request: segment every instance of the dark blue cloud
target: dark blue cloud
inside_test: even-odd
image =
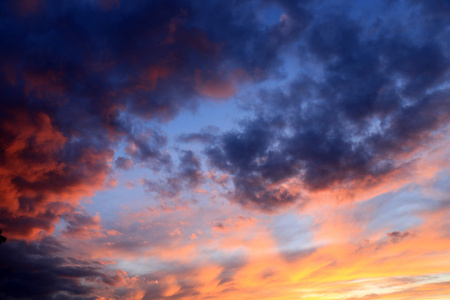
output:
[[[10,299],[52,299],[64,297],[66,299],[91,299],[95,293],[95,288],[82,283],[83,280],[101,280],[106,283],[114,279],[104,272],[102,263],[97,261],[82,261],[68,257],[59,256],[66,249],[53,236],[47,236],[38,243],[26,243],[22,241],[10,241],[6,244],[2,245],[0,260],[0,284],[1,288],[0,295],[6,296]]]
[[[300,62],[297,68],[302,68],[303,59],[309,59],[305,64],[318,73],[298,75],[286,89],[264,89],[259,94],[259,104],[252,105],[257,117],[247,121],[237,130],[217,136],[218,142],[211,141],[205,150],[212,167],[232,175],[234,186],[229,198],[245,205],[253,205],[269,211],[301,199],[301,193],[293,194],[276,184],[294,178],[302,182],[307,190],[314,190],[337,187],[349,187],[356,184],[376,184],[386,175],[402,167],[403,161],[398,159],[399,155],[410,153],[424,145],[436,133],[448,124],[450,108],[448,86],[449,70],[448,42],[438,39],[442,32],[429,32],[431,27],[426,24],[412,32],[388,19],[379,21],[375,30],[367,31],[371,26],[360,19],[355,20],[353,16],[323,11],[321,17],[316,19],[299,39],[298,57]],[[422,21],[426,23],[426,15],[421,15]],[[416,35],[425,36],[420,40],[416,40]]]
[[[230,95],[229,85],[235,73],[240,72],[248,77],[261,78],[277,68],[278,50],[292,40],[297,29],[305,27],[296,22],[267,26],[257,16],[256,11],[261,8],[258,1],[236,1],[232,3],[217,1],[112,1],[11,1],[0,3],[0,89],[2,96],[0,103],[0,167],[9,171],[1,175],[4,198],[0,205],[0,224],[4,226],[15,223],[24,224],[16,234],[29,235],[36,224],[42,230],[51,230],[61,213],[51,208],[51,203],[61,195],[73,194],[75,198],[86,192],[100,188],[107,174],[112,172],[110,162],[114,154],[113,149],[122,141],[134,145],[129,157],[115,160],[118,168],[127,169],[126,159],[131,159],[154,170],[171,168],[171,157],[165,152],[166,138],[158,131],[143,135],[137,124],[141,121],[166,122],[185,109],[195,109],[200,101],[209,101],[208,96],[225,97]],[[226,92],[216,88],[228,85]],[[23,142],[23,147],[15,146]]]

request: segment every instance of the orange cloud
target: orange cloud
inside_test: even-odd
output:
[[[4,150],[0,164],[0,191],[3,195],[0,204],[0,224],[9,238],[33,238],[42,230],[52,232],[55,224],[61,215],[73,210],[74,206],[82,196],[92,195],[95,190],[103,188],[112,156],[112,152],[106,150],[96,150],[92,148],[80,148],[74,157],[70,159],[63,157],[63,149],[67,146],[68,140],[54,125],[49,115],[41,112],[33,114],[22,111],[17,111],[8,118],[4,118],[0,125],[0,129],[3,137],[0,142]]]

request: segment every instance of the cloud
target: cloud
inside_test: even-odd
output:
[[[139,294],[145,295],[145,290],[158,285],[158,281],[151,275],[141,277],[128,275],[125,271],[110,267],[113,262],[107,261],[78,258],[78,254],[59,242],[55,236],[48,235],[38,240],[27,243],[23,241],[8,241],[7,245],[2,245],[2,255],[0,259],[0,267],[3,271],[0,275],[0,284],[2,288],[0,295],[13,299],[103,299],[102,297],[109,299],[117,299],[121,298],[132,299],[132,295]]]
[[[53,223],[57,221],[60,215],[72,209],[70,203],[79,200],[81,196],[91,194],[92,190],[102,188],[109,169],[109,161],[112,157],[112,153],[109,149],[86,144],[82,141],[78,142],[73,142],[68,139],[54,125],[51,118],[46,113],[25,111],[18,108],[10,117],[2,119],[0,127],[2,132],[2,147],[1,160],[2,172],[0,176],[3,197],[0,203],[1,226],[14,237],[32,237],[41,230],[53,231]]]
[[[127,151],[131,158],[123,157],[116,158],[116,168],[131,169],[130,158],[155,170],[170,166],[171,158],[163,149],[167,138],[158,131],[142,132],[136,129],[135,117],[148,120],[166,121],[182,110],[195,108],[200,98],[206,100],[205,96],[227,97],[235,93],[230,82],[236,68],[223,67],[225,61],[242,62],[242,49],[235,47],[237,41],[253,36],[252,29],[258,25],[234,24],[232,16],[239,11],[217,3],[210,7],[182,1],[143,3],[132,3],[120,1],[76,2],[53,4],[47,1],[8,1],[3,5],[2,24],[9,24],[0,30],[2,57],[0,62],[1,118],[1,146],[0,161],[2,172],[0,176],[3,197],[0,203],[2,226],[12,234],[22,237],[32,237],[41,230],[52,231],[53,225],[64,212],[63,205],[66,201],[73,203],[103,187],[106,177],[112,170],[113,150],[122,139],[128,143]],[[234,31],[230,36],[220,29],[217,33],[203,17],[207,15],[208,9],[217,9],[216,5],[223,6],[223,28],[232,27]],[[259,33],[258,39],[245,42],[249,45],[263,42],[263,32]],[[256,62],[251,68],[264,68],[268,60]],[[186,174],[194,185],[201,178]],[[210,78],[206,74],[222,74],[216,78]],[[250,19],[254,17],[250,11],[244,11]]]
[[[410,232],[406,231],[404,232],[398,231],[395,231],[387,233],[387,235],[392,243],[397,243],[404,239],[405,238],[409,236],[414,236],[414,234]]]
[[[212,222],[212,229],[216,232],[221,232],[223,233],[236,231],[243,230],[241,229],[255,224],[259,221],[256,218],[243,216],[244,215],[238,215],[237,217],[233,218],[229,218],[224,220],[216,221]]]
[[[124,157],[119,157],[115,160],[115,164],[116,168],[118,168],[124,170],[128,170],[132,168],[133,166],[133,162],[131,159]]]
[[[84,211],[77,210],[79,211],[72,211],[62,216],[67,224],[62,232],[65,236],[73,238],[85,240],[95,237],[99,237],[106,236],[102,233],[103,229],[101,223],[101,219],[99,215],[92,216]]]
[[[292,41],[296,31],[305,28],[296,21],[288,26],[262,27],[252,8],[258,8],[257,3],[246,2],[233,7],[214,0],[206,5],[188,1],[138,2],[117,1],[71,2],[54,4],[48,1],[6,1],[3,6],[0,34],[2,57],[0,61],[1,120],[0,129],[2,134],[0,160],[2,172],[0,176],[3,198],[0,205],[3,227],[19,237],[32,237],[41,230],[51,231],[63,212],[64,202],[75,204],[81,198],[103,188],[107,175],[113,172],[112,165],[115,147],[123,140],[127,143],[126,151],[129,156],[115,158],[116,168],[125,170],[131,168],[131,160],[157,171],[171,166],[171,156],[165,151],[166,137],[157,130],[146,131],[140,129],[138,123],[143,120],[162,122],[169,120],[185,109],[195,109],[200,101],[207,101],[211,98],[226,98],[235,94],[237,81],[243,78],[260,80],[260,74],[277,68],[278,50]],[[194,173],[185,175],[191,185],[196,185],[201,178]],[[212,11],[220,11],[220,20],[216,20]],[[220,22],[222,26],[209,26],[213,22]],[[5,228],[15,223],[17,228]],[[258,50],[261,55],[253,55]]]
[[[128,142],[128,146],[124,149],[135,161],[140,162],[152,169],[156,171],[160,170],[162,168],[170,168],[172,163],[171,155],[163,149],[167,144],[167,137],[161,132],[157,130],[147,130],[146,132],[140,133],[130,133],[127,138]],[[125,157],[123,163],[130,164],[129,159]],[[122,162],[121,158],[120,162]]]
[[[237,93],[234,88],[233,83],[230,79],[214,78],[214,74],[207,74],[207,76],[201,74],[201,72],[197,72],[195,78],[195,85],[197,90],[201,95],[212,98],[228,98],[233,96]]]
[[[298,59],[309,58],[302,62],[311,73],[300,73],[284,88],[265,88],[256,93],[260,103],[252,106],[256,117],[244,120],[238,128],[209,139],[205,152],[212,167],[231,176],[234,186],[228,198],[249,207],[255,206],[267,211],[303,201],[302,190],[306,192],[337,188],[369,187],[379,184],[388,176],[404,167],[413,153],[431,141],[440,133],[444,134],[449,120],[449,90],[446,84],[450,69],[450,60],[445,50],[448,45],[437,40],[434,34],[427,34],[429,28],[425,26],[418,29],[424,37],[419,44],[412,36],[395,34],[407,30],[388,18],[378,22],[375,32],[368,36],[363,19],[358,23],[347,16],[325,11],[323,15],[312,23],[299,39],[300,43],[297,54]],[[390,31],[391,26],[397,26],[397,31]]]
[[[199,158],[190,150],[182,150],[178,165],[175,171],[170,172],[165,179],[157,181],[153,180],[144,179],[144,184],[148,191],[168,200],[173,200],[178,201],[177,199],[181,192],[185,192],[196,189],[204,180],[204,176],[201,169],[201,164]]]
[[[10,241],[8,244],[2,245],[2,255],[0,259],[0,265],[2,269],[0,280],[2,287],[0,294],[7,295],[13,299],[27,299],[31,298],[40,299],[48,299],[54,297],[67,297],[67,299],[74,299],[78,296],[82,296],[87,297],[93,293],[95,289],[95,285],[90,285],[82,284],[82,280],[94,282],[98,279],[112,283],[115,279],[102,271],[104,267],[100,261],[83,261],[68,257],[62,257],[58,256],[66,249],[54,237],[48,236],[43,239],[38,243],[34,243],[28,244],[23,241]]]
[[[192,187],[196,187],[203,181],[204,177],[201,171],[201,166],[199,158],[195,156],[192,151],[188,150],[189,151],[184,151],[181,157],[178,169],[179,171],[178,176],[180,176],[183,180],[187,181],[187,184]]]

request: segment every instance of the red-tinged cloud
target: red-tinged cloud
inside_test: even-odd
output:
[[[244,76],[251,77],[277,67],[274,63],[278,58],[277,50],[292,41],[294,28],[261,28],[253,11],[236,9],[218,2],[205,6],[184,1],[142,2],[107,1],[54,3],[47,1],[6,1],[2,7],[1,18],[5,25],[0,32],[2,53],[0,87],[3,96],[1,102],[2,149],[0,162],[2,169],[1,227],[12,237],[32,237],[42,230],[51,232],[59,219],[75,209],[79,200],[104,187],[107,175],[111,172],[114,149],[121,140],[127,143],[127,155],[115,160],[117,168],[127,170],[137,163],[156,171],[172,168],[171,156],[165,151],[166,137],[156,130],[143,133],[137,125],[136,118],[168,121],[183,109],[195,109],[201,99],[226,98],[235,95],[237,82]],[[164,191],[168,195],[178,195],[181,188],[196,188],[203,180],[198,161],[193,153],[190,158],[186,156],[186,168],[179,167],[174,176],[165,182],[147,186],[154,192]],[[210,27],[211,11],[222,11],[220,28]],[[234,22],[234,17],[243,13],[246,20],[255,20],[251,25]],[[255,48],[263,52],[264,58],[252,55]],[[273,40],[266,45],[267,35]],[[305,28],[297,24],[300,31]]]
[[[145,214],[140,212],[115,221],[114,231],[104,231],[105,236],[94,236],[87,240],[71,239],[69,244],[73,253],[96,260],[101,257],[117,260],[119,266],[125,266],[127,275],[111,266],[107,277],[94,277],[83,282],[95,282],[96,291],[88,294],[107,298],[120,298],[167,299],[176,298],[187,299],[206,296],[223,299],[231,299],[250,293],[264,299],[282,299],[302,289],[305,296],[321,294],[324,298],[340,297],[344,299],[367,296],[375,291],[382,297],[392,292],[392,288],[403,292],[402,298],[412,297],[413,291],[431,280],[440,281],[438,274],[445,272],[449,265],[442,259],[448,255],[449,240],[445,217],[448,213],[448,202],[431,199],[419,200],[421,193],[409,187],[394,195],[389,193],[362,203],[331,206],[319,205],[304,214],[289,212],[292,216],[282,215],[269,219],[265,216],[259,220],[239,214],[247,211],[239,206],[226,206],[222,208],[209,204],[196,206],[195,210],[156,214],[150,210]],[[430,213],[423,216],[423,222],[405,228],[406,221],[398,219],[422,216],[421,212],[428,209]],[[312,219],[313,223],[291,223],[292,217],[297,220]],[[78,218],[80,224],[96,223],[84,218]],[[440,295],[437,290],[428,290],[428,295]],[[308,239],[302,231],[309,231],[312,237]],[[212,228],[197,229],[203,224],[207,224]],[[283,226],[273,226],[274,221],[281,222]],[[139,278],[130,270],[139,270]],[[221,214],[227,218],[216,218]]]
[[[165,149],[167,138],[159,131],[141,132],[135,121],[137,117],[159,121],[167,121],[183,109],[194,109],[201,99],[205,100],[210,96],[225,97],[234,94],[232,74],[223,67],[225,61],[243,62],[245,54],[234,47],[235,34],[228,36],[213,31],[203,13],[197,15],[197,10],[206,12],[209,8],[183,1],[153,2],[136,2],[108,1],[53,3],[49,1],[7,1],[2,5],[1,18],[2,25],[0,32],[2,57],[0,63],[1,68],[0,89],[2,93],[0,123],[1,129],[0,176],[2,197],[0,203],[0,225],[11,238],[32,237],[42,230],[51,232],[60,218],[74,211],[81,197],[90,195],[104,187],[107,175],[112,171],[114,149],[121,140],[128,144],[126,156],[117,158],[114,163],[117,168],[127,170],[137,163],[157,171],[171,168],[172,159]],[[184,185],[194,188],[204,179],[199,170],[199,161],[192,155],[186,158],[186,168],[180,167],[175,177],[169,184],[175,191]],[[221,22],[237,28],[246,28],[245,34],[250,36],[251,30],[244,24],[236,24],[228,17]],[[269,69],[269,61],[253,61],[251,68]],[[236,13],[229,7],[223,7],[223,12]],[[221,76],[211,77],[206,74],[218,74],[219,69]],[[257,40],[262,41],[263,37],[260,33]],[[197,74],[202,74],[200,81]]]
[[[103,237],[106,236],[102,227],[101,223],[101,219],[99,215],[92,216],[83,211],[70,211],[70,212],[62,216],[67,224],[66,228],[62,232],[64,236],[77,239],[86,240],[93,238]],[[108,235],[111,232],[107,232]]]
[[[41,230],[52,231],[54,224],[62,214],[70,212],[73,204],[83,196],[91,194],[97,189],[101,188],[108,172],[108,164],[112,157],[112,153],[106,150],[79,147],[73,150],[68,139],[53,125],[49,115],[42,112],[35,113],[27,111],[12,110],[11,116],[2,119],[1,124],[2,146],[0,179],[2,183],[2,201],[0,202],[1,226],[8,233],[11,238],[26,237],[32,237]],[[77,154],[69,152],[77,150]]]
[[[50,172],[61,173],[64,166],[58,163],[57,156],[62,149],[66,141],[65,137],[51,125],[51,121],[48,115],[41,113],[33,118],[25,112],[8,120],[3,120],[1,128],[2,132],[3,165],[2,168],[2,185],[4,201],[1,202],[2,208],[7,208],[16,212],[19,208],[18,190],[14,186],[13,179],[20,178],[29,182],[38,181]],[[17,126],[20,120],[20,127]]]

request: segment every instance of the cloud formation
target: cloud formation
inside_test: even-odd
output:
[[[167,121],[184,109],[194,109],[202,99],[230,97],[235,94],[234,81],[269,69],[277,55],[277,50],[283,43],[271,42],[264,59],[243,48],[256,49],[266,40],[267,35],[275,37],[292,33],[281,28],[260,28],[253,10],[240,10],[216,1],[207,5],[188,1],[129,2],[125,1],[89,1],[58,3],[35,1],[7,1],[1,4],[1,29],[0,33],[2,56],[0,64],[1,116],[1,163],[2,200],[0,204],[1,226],[18,237],[31,237],[41,230],[52,231],[53,225],[64,212],[66,203],[76,203],[82,196],[89,195],[103,187],[107,175],[111,173],[114,149],[122,139],[128,144],[126,151],[129,156],[116,158],[116,168],[131,169],[131,159],[157,170],[171,166],[171,157],[163,150],[167,139],[157,131],[141,131],[135,120]],[[209,26],[213,16],[210,11],[221,11],[221,27]],[[248,2],[239,5],[244,9],[256,4]],[[238,15],[248,21],[236,22]],[[237,46],[239,41],[246,47]]]
[[[262,89],[257,95],[260,101],[255,106],[256,118],[246,120],[240,128],[209,139],[206,153],[212,166],[232,176],[234,187],[230,198],[247,206],[253,205],[269,211],[302,199],[302,194],[290,188],[292,180],[297,180],[296,185],[308,191],[314,191],[339,187],[370,186],[382,181],[385,176],[400,169],[409,162],[406,158],[445,130],[449,120],[449,95],[448,84],[450,60],[447,50],[450,45],[439,38],[447,33],[436,30],[433,35],[427,34],[430,25],[420,21],[417,30],[423,38],[419,41],[407,34],[403,24],[396,24],[389,16],[372,24],[354,20],[346,15],[325,11],[323,16],[312,23],[300,38],[298,47],[299,67],[303,64],[310,73],[302,73],[285,89]]]
[[[167,0],[145,1],[99,0],[61,1],[39,0],[7,0],[0,2],[0,228],[9,240],[0,246],[0,297],[15,299],[235,299],[313,297],[328,299],[413,298],[414,292],[426,298],[441,297],[449,282],[450,225],[448,219],[450,84],[450,8],[446,1],[406,0],[402,1],[276,0]]]
[[[98,261],[83,261],[68,257],[61,257],[57,255],[66,249],[54,238],[49,236],[41,240],[39,244],[36,243],[28,244],[23,241],[12,241],[2,246],[2,254],[0,260],[0,266],[2,270],[0,277],[1,293],[13,299],[27,299],[31,297],[38,299],[61,299],[65,297],[68,299],[75,299],[78,297],[82,297],[86,298],[93,293],[95,289],[95,285],[90,285],[82,284],[82,280],[86,280],[94,284],[96,280],[102,280],[112,285],[115,279],[102,272],[104,267],[103,263]]]

